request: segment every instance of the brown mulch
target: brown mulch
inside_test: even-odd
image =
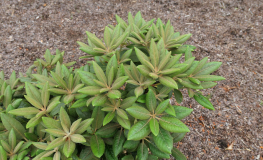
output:
[[[48,48],[54,53],[57,48],[66,52],[65,61],[77,60],[77,67],[86,62],[77,58],[86,54],[79,50],[76,41],[87,42],[85,31],[90,31],[102,36],[104,27],[108,24],[116,25],[115,14],[126,19],[128,12],[134,13],[141,11],[144,18],[148,20],[159,17],[164,21],[170,20],[176,30],[182,33],[193,33],[192,37],[188,43],[197,46],[194,56],[199,60],[209,55],[210,61],[220,61],[224,63],[215,74],[223,76],[227,79],[219,82],[217,86],[204,92],[205,94],[210,96],[216,110],[210,111],[202,107],[185,95],[185,101],[181,105],[193,108],[193,113],[184,120],[191,130],[182,141],[175,145],[190,159],[209,160],[219,160],[223,159],[232,160],[237,160],[263,159],[263,46],[263,0],[257,0],[163,0],[84,0],[0,0],[0,71],[4,70],[5,74],[10,74],[13,70],[23,72],[31,65],[36,58],[43,58],[44,51]],[[231,144],[233,145],[232,150],[227,150]]]

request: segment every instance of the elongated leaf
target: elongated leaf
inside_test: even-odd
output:
[[[128,136],[128,140],[140,140],[147,136],[151,131],[148,123],[150,122],[146,120],[142,121],[139,121],[134,125],[132,127],[129,131]]]
[[[153,136],[153,140],[157,147],[162,151],[166,153],[171,154],[171,151],[173,147],[173,138],[168,131],[167,131],[162,128],[160,128],[160,131],[158,135],[157,136]]]
[[[95,134],[103,138],[108,138],[114,136],[117,130],[118,127],[119,129],[120,125],[116,123],[110,123],[102,127],[98,130],[97,130]]]
[[[95,107],[96,106],[101,106],[106,103],[107,99],[107,96],[105,95],[100,95],[96,96],[92,101],[92,105]]]
[[[99,86],[88,86],[83,88],[77,91],[80,93],[81,93],[89,95],[96,95],[100,93],[101,87]]]
[[[144,91],[143,87],[139,86],[140,87],[135,88],[134,93],[136,97],[138,97],[142,95]]]
[[[3,124],[8,131],[11,131],[12,127],[13,128],[16,135],[16,138],[19,140],[23,138],[25,138],[24,133],[26,133],[26,131],[23,125],[18,121],[12,117],[6,114],[2,113],[1,114],[1,119]]]
[[[148,158],[148,153],[149,155],[148,151],[148,147],[144,144],[146,143],[141,143],[138,148],[137,151],[137,153],[138,159],[143,160],[147,160]]]
[[[87,130],[87,129],[92,123],[94,119],[92,118],[88,118],[90,119],[87,119],[81,122],[78,127],[74,133],[77,134],[81,134]]]
[[[191,112],[194,110],[186,107],[178,106],[173,106],[174,109],[176,113],[176,118],[180,120],[186,117],[191,114]]]
[[[48,92],[49,86],[48,82],[47,81],[45,85],[42,89],[41,96],[43,106],[46,107],[47,107],[49,101],[50,95],[49,90]]]
[[[60,137],[58,138],[54,139],[56,140],[51,141],[51,143],[49,143],[46,149],[46,150],[50,150],[65,144],[66,141],[62,138],[64,137]]]
[[[5,150],[4,150],[2,146],[0,146],[0,160],[7,160],[7,154]]]
[[[104,30],[104,41],[107,47],[109,48],[110,46],[111,37],[111,33],[108,27],[106,26]]]
[[[150,128],[152,133],[156,136],[159,134],[159,125],[158,121],[154,118],[152,118],[149,123]]]
[[[64,145],[63,148],[63,152],[64,154],[67,158],[71,156],[74,151],[76,147],[76,144],[70,140],[67,140]]]
[[[156,145],[156,144],[153,143],[155,142],[149,142],[148,145],[150,150],[152,154],[160,158],[164,158],[169,159],[170,157],[171,156],[167,153],[161,151]]]
[[[71,123],[69,116],[63,107],[61,107],[60,110],[60,115],[59,113],[60,121],[64,130],[66,131],[70,129]],[[65,125],[65,129],[64,127]]]
[[[40,110],[33,107],[28,107],[24,108],[21,108],[9,111],[8,113],[19,116],[24,116],[28,115],[37,114],[39,111],[40,113]]]
[[[121,158],[123,159],[120,160],[134,160],[134,157],[131,155],[127,155]]]
[[[64,89],[68,89],[66,82],[63,80],[61,76],[56,73],[51,71],[52,72],[50,72],[52,76],[59,86],[60,86]]]
[[[142,107],[138,106],[133,106],[128,108],[127,107],[126,111],[135,118],[138,119],[143,119],[141,120],[149,119],[151,115],[149,111],[146,109]]]
[[[123,146],[123,148],[131,150],[135,150],[140,142],[140,141],[127,140],[127,142],[126,140]]]
[[[165,111],[168,106],[169,102],[170,104],[170,99],[168,99],[160,103],[157,107],[155,111],[156,114],[160,114],[164,111]]]
[[[194,98],[197,102],[206,108],[210,109],[211,110],[215,110],[211,102],[205,97],[201,94],[199,93],[195,93]]]
[[[41,103],[30,97],[26,95],[24,95],[24,96],[29,103],[30,103],[35,107],[39,109],[42,109],[43,107]]]
[[[101,111],[101,107],[97,106],[96,106],[93,111],[92,114],[92,118],[94,118],[93,123],[92,121],[92,126],[94,129],[98,129],[102,126],[104,117],[104,113],[105,112]]]
[[[52,88],[47,91],[49,91],[53,93],[60,94],[68,94],[68,91],[63,89],[56,88]]]
[[[124,110],[119,108],[117,110],[117,115],[124,119],[128,120],[128,116]]]
[[[96,75],[99,81],[103,82],[106,86],[107,84],[107,79],[103,71],[99,65],[94,61],[93,62],[93,67]]]
[[[149,77],[149,75],[152,71],[147,67],[143,65],[139,65],[138,67],[137,65],[137,68],[141,74],[147,77]]]
[[[178,149],[174,147],[172,150],[172,156],[177,160],[187,160],[187,158],[182,154],[184,153],[181,153]]]
[[[131,125],[130,121],[119,116],[117,116],[117,120],[120,125],[124,128],[129,130]]]
[[[120,108],[125,109],[132,106],[136,101],[138,99],[135,97],[129,97],[125,99],[121,102]]]
[[[114,90],[117,90],[118,89],[122,86],[123,86],[126,81],[127,81],[129,77],[127,76],[124,76],[117,78],[112,85],[112,87],[110,87]]]
[[[36,156],[33,160],[38,160],[49,156],[53,154],[54,153],[53,149],[52,151],[46,151],[42,152]]]
[[[159,56],[158,52],[157,47],[153,39],[151,39],[150,46],[150,56],[151,62],[155,69],[158,67],[159,63]]]
[[[65,131],[57,129],[46,129],[45,131],[52,135],[56,137],[61,137],[66,136],[66,135]]]
[[[174,96],[176,100],[177,103],[181,103],[183,99],[183,95],[182,95],[181,91],[180,91],[176,89],[174,89]]]
[[[97,86],[97,84],[92,80],[96,79],[96,76],[92,73],[84,71],[78,71],[78,73],[82,81],[86,84],[90,86]]]
[[[187,78],[188,79],[184,78],[180,80],[179,79],[179,83],[180,83],[184,86],[188,88],[197,89],[202,89],[204,88],[200,85],[196,85],[198,84],[193,83]]]
[[[119,152],[120,154],[123,149],[123,146],[125,139],[123,132],[121,130],[117,132],[114,138],[114,142],[112,147],[114,155],[117,156],[118,156]]]
[[[63,129],[59,121],[53,119],[48,117],[42,117],[43,122],[46,128],[51,129],[58,129],[62,130]]]
[[[150,89],[146,95],[146,106],[149,111],[152,112],[156,109],[157,103],[155,93]]]
[[[5,150],[10,153],[12,150],[11,146],[5,141],[3,140],[1,140],[1,145],[4,149]]]
[[[178,142],[182,140],[186,134],[187,133],[172,133],[171,136],[173,137],[173,141],[174,143]]]
[[[118,90],[110,90],[107,95],[109,98],[113,99],[117,99],[121,97],[121,92]]]
[[[173,89],[178,89],[178,86],[176,82],[170,77],[166,76],[161,76],[163,77],[159,77],[159,79],[160,83],[168,87],[175,88]]]
[[[92,43],[93,44],[98,47],[101,48],[106,49],[106,48],[103,43],[102,43],[100,39],[99,39],[93,34],[87,31],[86,30],[86,34],[87,34],[89,39]]]
[[[208,62],[210,63],[206,63],[199,71],[194,74],[194,76],[205,75],[207,75],[217,70],[222,64],[222,62]]]
[[[12,91],[10,85],[8,85],[5,90],[4,93],[4,97],[3,104],[6,109],[11,102],[12,98]]]
[[[193,77],[201,81],[218,81],[225,80],[225,78],[220,76],[212,75],[201,75]]]
[[[35,126],[39,124],[40,123],[42,119],[41,119],[43,115],[45,112],[46,111],[42,111],[38,113],[42,113],[42,115],[37,116],[37,115],[29,120],[26,126],[26,128],[30,128]]]
[[[20,150],[20,153],[22,151],[23,148],[21,148],[23,145],[24,144],[24,141],[21,141],[13,148],[13,152],[16,153]],[[21,149],[21,150],[20,149]]]
[[[105,117],[103,121],[103,126],[107,124],[112,121],[112,120],[115,116],[115,111],[111,112],[109,112]]]
[[[41,102],[42,102],[41,99],[41,95],[39,91],[36,87],[31,84],[27,82],[25,83],[25,87],[27,95],[28,96],[30,97],[42,105]]]
[[[9,142],[8,140],[10,147],[11,145],[12,150],[15,148],[16,144],[16,136],[14,130],[15,129],[11,129],[11,130],[9,134]]]
[[[188,132],[190,131],[186,125],[182,122],[176,118],[170,117],[161,117],[161,120],[160,118],[159,122],[162,128],[168,131],[177,133]]]
[[[86,142],[86,140],[82,135],[78,134],[74,134],[70,136],[71,140],[75,143],[82,143]]]
[[[105,148],[105,144],[103,140],[104,139],[102,139],[98,136],[97,135],[93,135],[90,140],[91,148],[94,155],[99,158],[104,154]]]

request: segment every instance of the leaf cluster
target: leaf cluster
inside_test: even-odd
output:
[[[0,134],[0,160],[25,160],[30,159],[37,160],[41,159],[68,160],[95,160],[100,159],[115,160],[119,159],[126,160],[131,160],[135,159],[142,160],[169,159],[171,155],[177,159],[187,159],[173,144],[179,142],[190,130],[181,120],[190,114],[193,110],[187,107],[179,106],[183,99],[182,89],[186,89],[190,98],[194,98],[203,107],[214,110],[212,103],[202,94],[202,90],[214,87],[217,81],[224,80],[222,76],[210,75],[220,67],[221,62],[208,62],[208,57],[198,60],[193,56],[194,46],[183,44],[190,38],[191,34],[182,35],[175,31],[169,20],[165,25],[160,19],[147,21],[143,19],[139,11],[134,17],[129,12],[127,23],[117,15],[116,18],[118,24],[114,26],[110,25],[104,28],[104,35],[102,39],[87,31],[87,44],[79,41],[80,49],[89,55],[80,58],[88,58],[93,57],[95,61],[89,61],[83,66],[79,68],[69,67],[76,62],[63,63],[64,52],[57,50],[55,56],[47,49],[44,56],[45,60],[39,59],[27,70],[26,74],[20,73],[18,79],[14,71],[6,81],[4,74],[0,71],[0,105],[1,109]],[[176,105],[170,103],[172,98],[176,98]]]

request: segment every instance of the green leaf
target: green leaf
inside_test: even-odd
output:
[[[177,148],[173,147],[172,152],[172,156],[177,160],[187,160],[187,159],[184,154],[180,152]]]
[[[72,108],[79,108],[85,106],[86,106],[87,99],[80,99],[76,101],[76,103],[75,101],[71,107]]]
[[[202,84],[201,83],[198,79],[192,77],[188,77],[189,80],[194,83],[198,85]]]
[[[123,86],[126,81],[127,81],[129,77],[127,76],[124,76],[117,78],[112,85],[112,87],[110,87],[114,90],[117,90],[118,89],[122,86]]]
[[[147,160],[158,160],[158,157],[150,154],[149,153],[148,158]]]
[[[115,116],[115,111],[111,112],[109,112],[105,117],[103,121],[103,126],[107,124],[112,121],[112,120]]]
[[[108,27],[106,26],[104,30],[104,41],[107,47],[109,48],[110,46],[111,37],[111,33]]]
[[[64,145],[63,148],[63,152],[64,154],[67,158],[70,157],[75,150],[76,146],[76,144],[70,140],[67,140]]]
[[[75,129],[78,129],[82,119],[81,118],[73,122],[70,128],[70,132],[73,133],[77,130]]]
[[[135,97],[129,97],[125,99],[121,102],[120,108],[125,109],[131,106],[136,102],[137,98]]]
[[[18,121],[12,117],[6,114],[2,113],[1,114],[1,119],[3,124],[8,131],[9,131],[13,128],[16,135],[16,138],[19,140],[23,138],[25,138],[24,133],[26,133],[26,131],[23,125]]]
[[[32,118],[28,121],[28,122],[26,126],[26,128],[30,128],[35,126],[41,122],[41,119],[42,115],[40,116],[35,115],[37,116]],[[41,114],[45,113],[45,111],[42,111],[38,113],[43,113]]]
[[[144,91],[143,87],[139,86],[140,87],[136,87],[134,91],[136,97],[138,97],[144,93]]]
[[[59,86],[60,86],[64,89],[68,89],[66,82],[65,82],[61,76],[56,73],[51,71],[52,72],[50,72],[52,76]]]
[[[117,99],[121,97],[121,92],[118,90],[110,90],[107,95],[108,97],[113,99]]]
[[[153,140],[156,145],[161,151],[166,153],[171,154],[171,151],[173,147],[173,138],[168,131],[167,131],[162,128],[160,128],[160,131],[158,135],[157,136],[153,135]]]
[[[118,127],[119,129],[120,125],[116,123],[108,123],[108,124],[102,127],[98,130],[97,130],[95,134],[101,137],[102,138],[109,138],[113,136],[114,136],[115,132],[116,133]]]
[[[49,91],[53,93],[60,94],[64,94],[64,95],[68,94],[68,91],[63,89],[56,88],[52,88],[47,91]]]
[[[10,85],[8,85],[5,90],[4,93],[4,97],[3,104],[6,109],[11,102],[12,98],[12,91]]]
[[[102,110],[101,112],[101,107],[97,106],[95,107],[94,108],[94,109],[92,113],[92,118],[94,118],[93,122],[92,123],[92,128],[96,130],[97,129],[101,128],[101,127],[103,123],[104,116],[104,112]]]
[[[151,112],[153,112],[156,108],[157,103],[155,93],[150,89],[146,95],[146,105],[147,109]]]
[[[36,156],[33,160],[38,160],[49,156],[53,154],[55,152],[52,150],[50,151],[46,151],[42,152]]]
[[[38,141],[38,139],[39,137],[33,133],[25,133],[26,138],[32,141]]]
[[[92,73],[84,71],[78,71],[78,73],[82,81],[89,86],[97,86],[97,84],[92,80],[96,79],[96,76]]]
[[[70,136],[72,142],[73,141],[75,143],[82,143],[86,142],[86,140],[82,135],[78,134],[74,134]]]
[[[204,88],[202,89],[206,89],[211,88],[217,85],[217,83],[213,82],[201,82],[201,86]]]
[[[25,86],[26,92],[28,97],[30,97],[30,98],[35,100],[36,101],[41,104],[42,107],[41,101],[42,103],[41,96],[41,95],[39,91],[36,87],[31,84],[27,82],[26,81]]]
[[[94,119],[92,118],[88,118],[90,119],[87,119],[81,122],[78,127],[74,133],[77,134],[81,134],[87,130],[87,129],[92,123]]]
[[[88,86],[83,88],[77,91],[80,93],[81,93],[89,95],[95,95],[100,94],[101,87],[99,86]]]
[[[90,148],[91,147],[85,147],[85,148],[81,150],[79,158],[82,160],[97,160],[99,159],[95,157],[92,152]]]
[[[140,140],[147,136],[151,131],[148,123],[150,122],[146,120],[142,121],[139,121],[134,125],[132,127],[129,131],[128,136],[128,140]]]
[[[225,78],[220,76],[212,75],[198,75],[200,76],[195,76],[194,78],[199,80],[202,81],[218,81],[225,80]]]
[[[12,153],[12,148],[11,147],[6,141],[2,140],[1,141],[1,145],[4,149],[5,150],[10,153],[11,151]]]
[[[54,155],[53,158],[53,160],[60,160],[61,158],[61,153],[57,151]]]
[[[52,135],[56,137],[62,137],[67,135],[67,133],[65,133],[65,131],[57,129],[46,129],[45,131]]]
[[[33,145],[38,148],[42,150],[46,150],[46,147],[49,145],[47,143],[39,142],[33,142]]]
[[[52,99],[47,107],[47,113],[51,113],[50,112],[54,110],[52,109],[55,109],[60,103],[59,99],[60,101],[60,96],[56,97],[55,97]]]
[[[139,65],[138,67],[137,65],[137,68],[141,74],[147,77],[149,77],[149,75],[152,71],[150,69],[143,65]]]
[[[186,125],[178,119],[177,118],[169,117],[161,117],[159,121],[160,124],[162,128],[168,131],[177,133],[188,132],[190,131]]]
[[[154,118],[152,118],[149,123],[150,128],[152,133],[156,136],[159,134],[159,125],[158,121]]]
[[[39,113],[40,111],[40,110],[33,107],[28,107],[24,108],[20,108],[9,111],[8,113],[19,116],[25,116]]]
[[[46,83],[42,89],[41,97],[43,106],[46,107],[47,107],[49,101],[50,95],[49,90],[48,92],[49,86],[48,82],[46,82]]]
[[[159,77],[159,79],[160,83],[168,87],[175,88],[173,89],[178,89],[178,86],[176,82],[170,77],[166,76],[161,76],[163,77]]]
[[[151,38],[150,47],[150,56],[151,62],[155,69],[157,69],[157,68],[159,64],[159,55],[157,47],[154,40],[152,39]]]
[[[149,111],[146,109],[142,107],[138,106],[133,106],[126,109],[126,111],[132,116],[137,119],[146,120],[144,119],[149,119],[151,115]]]
[[[95,97],[92,101],[92,105],[95,107],[96,106],[100,106],[106,103],[107,99],[107,96],[105,95],[99,95]]]
[[[144,144],[146,143],[141,143],[138,148],[137,151],[137,156],[139,160],[147,160],[148,158],[148,153],[149,155],[148,151],[148,147]]]
[[[183,95],[182,95],[181,91],[180,91],[176,89],[174,89],[174,96],[176,100],[177,103],[181,103],[183,99]]]
[[[63,130],[63,129],[59,121],[53,119],[48,117],[42,117],[42,120],[46,128],[51,129],[58,129]]]
[[[176,118],[180,120],[188,116],[189,115],[190,115],[193,110],[194,109],[186,108],[188,107],[177,106],[173,106],[174,109],[176,114]]]
[[[207,75],[217,70],[222,64],[222,62],[208,62],[210,63],[206,63],[199,71],[194,74],[195,77],[201,75]]]
[[[103,71],[99,65],[94,61],[93,62],[93,67],[96,75],[98,79],[99,80],[105,84],[106,86],[107,84],[107,79]]]
[[[192,83],[188,78],[184,78],[180,80],[179,79],[179,83],[180,83],[184,86],[188,88],[197,89],[202,89],[204,88],[200,85],[196,85],[198,84]]]
[[[105,148],[105,144],[103,140],[104,139],[102,139],[98,136],[97,135],[93,135],[90,140],[91,148],[94,155],[99,158],[104,154]]]
[[[134,157],[131,155],[127,155],[121,158],[123,159],[120,160],[134,160]]]
[[[17,143],[16,142],[16,136],[14,130],[15,129],[11,129],[11,131],[9,133],[9,145],[11,145],[11,148],[14,149]]]
[[[4,150],[2,146],[0,146],[0,160],[7,160],[7,154],[5,150]]]
[[[166,113],[175,117],[176,117],[176,113],[174,109],[170,103],[165,111]]]
[[[171,156],[167,153],[165,153],[160,150],[159,149],[156,145],[157,144],[152,143],[154,142],[149,142],[148,145],[150,150],[152,154],[160,158],[162,158],[169,159],[170,157]]]
[[[170,104],[170,99],[168,99],[160,103],[157,107],[155,111],[156,114],[160,114],[165,111],[168,106],[169,102]]]
[[[114,142],[112,147],[114,155],[117,156],[118,156],[119,152],[120,154],[123,149],[123,145],[125,140],[125,138],[123,133],[120,129],[116,134],[114,138]]]
[[[140,142],[140,141],[127,140],[127,142],[126,140],[123,146],[123,148],[127,149],[132,150],[136,149],[138,145]]]
[[[194,98],[199,104],[206,108],[210,109],[211,110],[215,110],[211,102],[205,97],[201,94],[199,93],[195,93]]]
[[[21,141],[13,148],[13,153],[18,153],[18,151],[21,152],[23,148],[21,148],[24,143],[24,141]],[[32,145],[30,144],[30,145]],[[21,149],[21,150],[20,149]],[[19,150],[20,150],[20,151]]]
[[[29,103],[30,103],[35,107],[39,109],[42,109],[43,108],[42,104],[31,97],[30,97],[26,95],[24,95],[24,96]]]
[[[176,39],[176,44],[181,44],[188,40],[191,36],[193,34],[184,34],[186,35],[182,35],[177,38]]]
[[[70,129],[71,123],[69,116],[63,107],[61,107],[60,110],[60,114],[59,115],[61,124],[64,130],[64,131],[68,131]]]
[[[129,120],[123,118],[119,116],[117,116],[117,120],[120,125],[124,128],[129,130],[131,125]]]
[[[56,140],[51,141],[51,143],[49,143],[46,149],[46,150],[50,150],[65,144],[66,142],[63,137],[59,137],[59,138],[54,139]]]
[[[182,140],[186,134],[187,133],[172,133],[171,136],[173,137],[173,141],[174,143],[178,142]]]
[[[103,43],[102,43],[100,39],[99,39],[93,34],[87,31],[86,30],[86,34],[87,34],[89,39],[92,43],[93,44],[97,47],[100,48],[106,49],[106,48]]]

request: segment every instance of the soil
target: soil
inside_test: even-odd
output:
[[[211,100],[216,110],[212,111],[203,108],[185,94],[185,101],[180,105],[189,107],[194,109],[193,113],[184,120],[191,130],[181,142],[174,144],[191,160],[219,160],[223,159],[232,160],[263,159],[263,46],[263,0],[201,0],[197,1],[185,0],[119,0],[112,1],[104,0],[52,0],[1,0],[0,5],[0,69],[8,75],[13,71],[25,72],[36,58],[43,58],[44,51],[48,48],[54,53],[57,48],[66,52],[65,61],[77,61],[76,67],[86,63],[78,57],[85,55],[78,47],[76,41],[87,42],[85,31],[91,31],[102,37],[104,27],[108,24],[116,25],[115,14],[126,19],[129,11],[134,14],[141,10],[144,19],[160,18],[164,21],[170,20],[176,30],[184,34],[189,33],[194,34],[187,44],[198,46],[194,54],[198,60],[208,56],[210,61],[220,61],[224,63],[215,74],[223,76],[227,79],[219,82],[217,86],[204,92],[207,95],[211,96]]]

